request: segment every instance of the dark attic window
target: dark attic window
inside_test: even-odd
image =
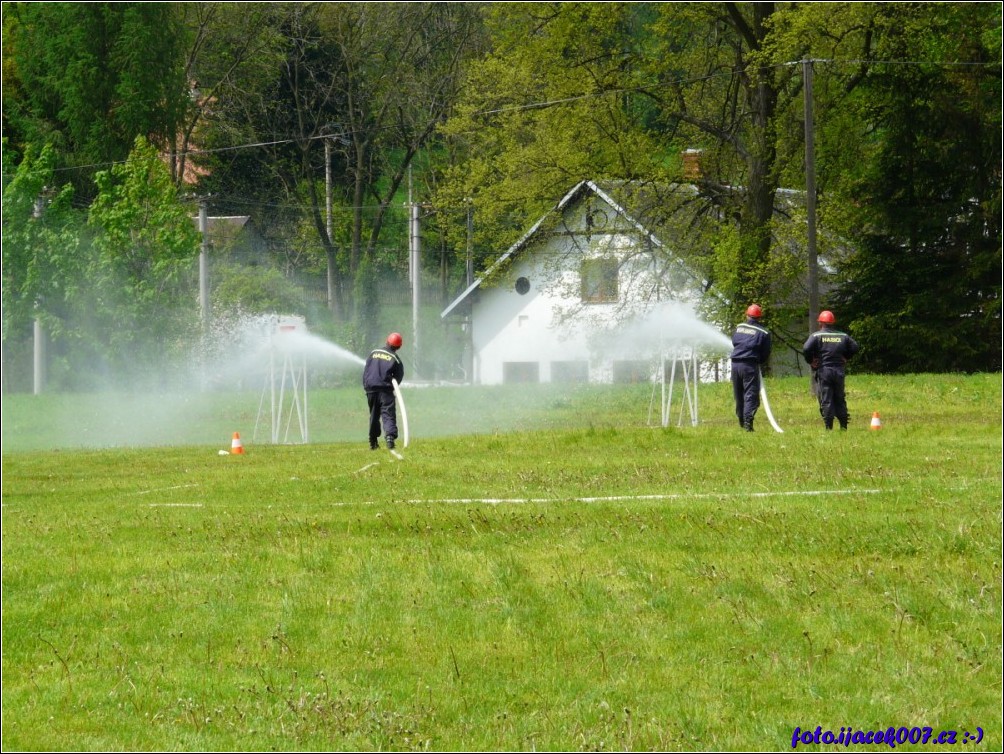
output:
[[[530,283],[527,277],[519,277],[515,282],[515,289],[518,294],[523,295],[529,292],[530,288]]]
[[[602,303],[612,303],[618,301],[618,267],[617,260],[612,258],[584,259],[581,264],[581,299],[583,303],[591,304]]]

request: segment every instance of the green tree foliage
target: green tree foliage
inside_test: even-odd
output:
[[[492,51],[469,65],[462,97],[443,130],[460,156],[435,197],[437,205],[452,211],[455,219],[450,238],[458,247],[466,242],[466,207],[472,202],[475,213],[475,245],[489,251],[479,262],[489,263],[580,180],[597,177],[654,179],[662,175],[666,149],[629,115],[635,100],[629,93],[634,84],[639,54],[629,32],[635,20],[636,6],[617,3],[502,3],[489,6],[486,21],[493,43]]]
[[[868,157],[843,175],[842,195],[853,207],[854,227],[848,230],[858,249],[840,268],[841,285],[833,301],[862,346],[861,365],[876,370],[897,372],[1001,369],[1001,124],[1000,5],[983,4],[911,4],[895,7],[885,19],[875,53],[888,64],[874,63],[855,94],[854,109],[869,130],[860,151]],[[997,29],[996,45],[988,44],[987,29]]]
[[[379,4],[327,4],[320,19],[322,31],[339,48],[344,103],[337,144],[343,146],[347,179],[344,203],[353,208],[348,268],[355,294],[356,318],[374,327],[379,300],[374,284],[377,270],[395,260],[380,257],[380,240],[391,205],[405,198],[398,194],[411,166],[419,152],[432,146],[437,126],[443,121],[457,96],[460,67],[477,39],[477,14],[473,5],[444,3],[409,3]],[[320,216],[315,212],[315,223],[320,230]],[[406,248],[406,244],[395,244],[396,249]],[[364,213],[366,205],[374,208]]]
[[[736,227],[731,283],[721,290],[732,302],[733,319],[751,301],[774,302],[785,297],[784,281],[771,276],[772,256],[782,251],[774,242],[772,231],[783,164],[779,148],[787,136],[787,113],[800,91],[797,68],[787,64],[791,60],[772,52],[773,35],[784,16],[801,12],[796,4],[759,2],[755,3],[711,3],[663,4],[653,30],[655,54],[648,58],[646,69],[660,83],[647,89],[658,105],[661,121],[676,127],[689,146],[702,149],[701,175],[696,182],[704,195],[720,208],[724,217],[733,217]]]
[[[270,267],[236,265],[231,262],[214,265],[213,274],[212,304],[214,312],[225,318],[236,313],[255,315],[297,311],[302,307],[302,291],[277,269]]]
[[[194,183],[205,173],[203,156],[191,152],[204,148],[212,126],[223,123],[216,110],[221,100],[239,102],[259,91],[268,82],[282,63],[282,50],[286,42],[281,33],[282,6],[273,3],[185,2],[177,5],[185,43],[184,72],[190,91],[183,117],[170,145],[170,162],[175,182]],[[242,142],[244,134],[239,129],[226,134],[230,144]]]
[[[16,78],[13,97],[3,97],[5,124],[13,129],[15,148],[31,143],[52,143],[58,152],[60,165],[81,168],[71,176],[80,197],[89,197],[93,189],[91,178],[95,164],[124,160],[138,134],[166,143],[176,133],[188,96],[181,60],[183,36],[176,7],[168,3],[19,3],[4,12],[17,15],[9,24],[5,17],[5,31],[13,32],[10,44],[10,71]],[[9,70],[5,59],[5,88]]]
[[[72,208],[73,189],[68,185],[54,190],[54,166],[57,158],[51,146],[39,150],[32,150],[21,159],[13,176],[4,180],[2,215],[3,338],[5,342],[33,318],[40,318],[50,327],[58,329],[56,318],[62,313],[67,286],[79,276],[78,237],[80,217]],[[7,150],[4,140],[4,165],[12,164],[16,160]]]
[[[226,155],[214,160],[214,175],[205,183],[219,193],[221,205],[237,188],[245,188],[274,208],[273,216],[257,223],[267,236],[276,227],[289,239],[309,224],[317,240],[308,247],[321,249],[329,277],[329,299],[333,310],[342,318],[362,314],[353,301],[357,294],[376,300],[370,271],[363,272],[362,258],[370,256],[369,270],[375,272],[399,265],[407,238],[404,224],[388,229],[388,219],[402,205],[401,187],[417,154],[429,145],[437,126],[453,102],[459,64],[470,45],[477,16],[471,5],[442,3],[351,3],[307,4],[294,3],[281,5],[276,20],[284,41],[279,65],[250,92],[222,91],[213,106],[213,132],[209,145],[229,143],[238,132],[244,142],[265,142],[261,149]],[[325,213],[325,141],[330,148],[336,216],[349,219],[328,234]]]
[[[199,247],[199,236],[188,210],[180,201],[169,171],[153,146],[139,136],[127,161],[97,175],[98,194],[90,209],[88,223],[93,230],[92,253],[88,256],[83,277],[70,291],[81,321],[78,332],[102,363],[103,378],[112,380],[159,368],[167,357],[184,356],[192,345],[192,335],[198,333],[197,283],[194,277],[194,260]]]
[[[582,178],[618,179],[655,184],[682,180],[680,154],[686,147],[703,149],[699,186],[702,215],[722,218],[720,242],[673,249],[697,262],[738,310],[754,299],[770,301],[786,292],[775,272],[788,267],[773,258],[781,252],[772,231],[781,171],[777,153],[785,115],[798,92],[792,67],[778,65],[768,46],[778,14],[773,3],[694,3],[638,4],[616,3],[494,4],[488,14],[495,48],[471,67],[463,101],[446,130],[467,152],[440,196],[455,205],[473,197],[480,244],[496,248],[514,240],[556,199]],[[724,254],[716,264],[716,248]]]

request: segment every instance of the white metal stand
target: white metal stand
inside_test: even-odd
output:
[[[298,355],[288,350],[282,353],[275,340],[283,337],[281,333],[271,336],[269,354],[269,368],[262,391],[254,433],[255,438],[264,412],[266,395],[269,396],[271,443],[309,443],[307,404],[307,378],[306,355],[302,353]],[[289,439],[295,414],[297,420],[296,427],[299,432],[299,439]],[[281,373],[277,375],[276,362],[281,358]]]
[[[674,391],[678,378],[678,371],[683,380],[680,390],[682,397],[676,426],[683,426],[684,410],[688,408],[691,427],[698,425],[698,395],[699,369],[696,349],[692,347],[674,346],[667,351],[660,352],[659,377],[657,384],[661,386],[661,426],[668,427],[671,420],[671,411]],[[666,366],[667,356],[670,360],[668,384],[666,374]],[[655,384],[653,390],[653,403],[655,392]],[[649,421],[651,424],[651,404]]]

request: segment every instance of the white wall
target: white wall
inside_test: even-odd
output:
[[[512,274],[496,287],[482,287],[473,318],[473,341],[475,356],[475,381],[487,385],[503,384],[504,362],[539,362],[540,382],[549,382],[551,378],[550,362],[588,360],[589,353],[584,333],[573,324],[555,323],[555,309],[564,298],[556,294],[553,275],[549,276],[543,266],[532,261],[515,264]],[[513,282],[520,277],[527,277],[531,288],[524,296],[516,292]]]

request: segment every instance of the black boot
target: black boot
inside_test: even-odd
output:
[[[748,416],[744,418],[743,423],[743,429],[748,432],[754,432],[753,423],[753,416]]]

